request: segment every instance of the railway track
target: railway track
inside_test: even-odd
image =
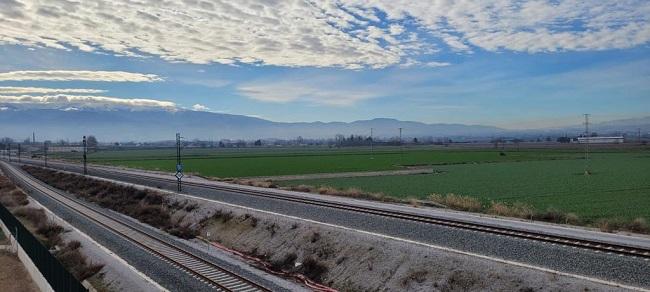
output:
[[[248,189],[235,186],[223,186],[185,181],[184,186],[214,190],[293,202],[310,205],[350,211],[423,223],[432,224],[468,230],[543,242],[554,244],[586,249],[594,251],[642,258],[650,261],[650,249],[645,248],[571,237],[545,233],[477,223],[419,214],[377,208],[309,198],[293,196],[274,192]],[[175,178],[168,179],[149,175],[135,174],[131,172],[127,173],[94,167],[92,171],[99,173],[127,175],[132,178],[153,182],[169,184],[176,184]]]
[[[217,291],[249,292],[258,291],[270,291],[270,290],[245,278],[227,270],[217,265],[192,254],[193,253],[176,244],[162,240],[124,222],[105,215],[95,207],[83,204],[71,199],[64,193],[34,179],[22,171],[2,162],[3,168],[7,174],[22,182],[23,186],[41,193],[103,227],[124,238],[157,257],[190,274]]]
[[[428,224],[433,224],[475,231],[520,238],[573,247],[587,249],[599,252],[609,253],[642,258],[650,261],[650,249],[602,242],[541,233],[485,224],[479,224],[475,223],[410,213],[342,203],[294,196],[277,193],[260,191],[226,186],[221,186],[185,181],[182,185],[187,186],[228,192],[300,203],[309,205],[332,208],[343,210],[418,222]],[[128,173],[132,177],[144,180],[172,184],[176,183],[175,179],[167,179],[151,176]],[[106,170],[93,169],[97,171],[110,173]]]

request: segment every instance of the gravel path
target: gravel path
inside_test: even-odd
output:
[[[359,177],[389,176],[398,175],[430,174],[432,174],[434,169],[431,166],[426,168],[416,168],[401,170],[373,171],[351,172],[329,173],[322,173],[298,175],[263,176],[257,177],[246,177],[249,179],[278,181],[297,180],[320,179],[338,178]]]

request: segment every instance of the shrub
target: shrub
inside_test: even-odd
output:
[[[478,199],[472,197],[453,194],[453,192],[444,196],[437,194],[432,194],[429,196],[429,200],[446,206],[452,209],[464,211],[468,211],[475,212],[480,211],[484,208],[481,203]]]
[[[78,280],[82,281],[92,276],[100,271],[104,265],[90,263],[84,255],[80,251],[81,244],[78,240],[69,242],[54,254],[67,270],[71,272]]]
[[[287,271],[293,269],[297,258],[297,255],[294,253],[287,253],[281,260],[275,261],[271,263],[272,267],[276,270]]]
[[[501,216],[505,216],[521,218],[526,219],[532,219],[535,214],[533,207],[524,203],[517,202],[510,205],[500,202],[491,202],[490,206],[487,210],[487,213]]]
[[[643,233],[647,233],[650,229],[647,222],[644,218],[638,217],[640,218],[636,218],[626,225],[625,228],[630,231]]]
[[[328,270],[327,266],[315,259],[311,257],[307,257],[303,262],[300,268],[302,274],[314,281],[321,283],[323,282],[323,276]]]

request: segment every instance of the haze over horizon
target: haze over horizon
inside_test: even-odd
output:
[[[183,1],[157,2],[98,1],[88,2],[9,0],[0,5],[0,113],[14,107],[27,109],[54,108],[65,110],[91,109],[181,109],[252,116],[278,122],[347,122],[385,118],[420,122],[494,126],[507,129],[528,129],[572,126],[580,123],[582,113],[592,113],[595,122],[650,116],[650,1],[484,1],[344,1],[283,1],[271,3],[256,1]]]

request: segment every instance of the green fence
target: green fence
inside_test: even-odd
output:
[[[20,245],[50,285],[56,291],[68,291],[72,292],[83,291],[88,291],[76,278],[66,270],[63,266],[49,251],[46,247],[39,242],[37,238],[32,235],[10,211],[0,204],[0,218],[11,233],[17,240]]]

